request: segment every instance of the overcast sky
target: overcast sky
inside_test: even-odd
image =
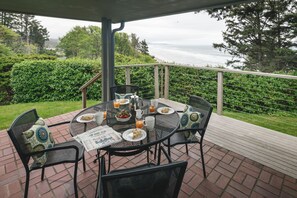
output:
[[[168,16],[130,22],[125,23],[125,28],[121,32],[131,33],[135,33],[141,40],[145,39],[149,43],[181,44],[186,45],[191,44],[195,45],[200,44],[210,45],[214,42],[218,42],[222,41],[221,31],[225,29],[225,26],[223,22],[212,19],[205,13],[201,13],[195,14],[192,12],[190,13]],[[63,36],[72,29],[76,25],[82,26],[97,25],[101,27],[101,23],[56,18],[48,17],[43,17],[37,16],[37,19],[40,20],[42,25],[48,29],[51,38],[59,38]],[[114,24],[113,28],[119,27],[119,24]]]

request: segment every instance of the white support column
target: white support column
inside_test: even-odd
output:
[[[167,99],[169,98],[169,67],[167,64],[165,67],[165,78],[164,82],[165,80],[164,85],[164,98]]]
[[[223,72],[219,71],[217,74],[217,113],[218,115],[222,115],[223,111]]]
[[[154,78],[155,92],[155,97],[156,99],[159,98],[159,70],[158,72],[159,68],[158,65],[155,65],[154,68]]]
[[[125,71],[126,85],[130,85],[131,84],[130,71],[130,67],[126,67],[125,70]]]

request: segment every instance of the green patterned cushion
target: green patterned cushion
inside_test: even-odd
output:
[[[33,126],[28,130],[22,133],[25,144],[28,150],[28,152],[34,152],[43,150],[48,148],[52,148],[54,145],[54,140],[45,122],[42,118],[39,118]],[[42,166],[46,163],[47,157],[46,153],[40,153],[42,154],[34,155],[33,158],[38,166]]]
[[[181,114],[180,115],[180,129],[198,129],[201,121],[201,113],[197,111],[194,111],[192,106],[186,105],[184,112]],[[191,133],[190,131],[186,131],[184,134],[187,139],[192,139],[195,134],[196,133]]]
[[[115,93],[115,99],[130,99],[131,97],[132,96],[136,94],[137,93],[127,93],[123,94]]]

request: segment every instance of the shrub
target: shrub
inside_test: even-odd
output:
[[[13,97],[13,93],[12,88],[10,85],[11,70],[13,66],[15,63],[19,63],[25,60],[53,60],[57,58],[53,56],[43,55],[21,55],[19,56],[6,56],[0,57],[0,80],[1,78],[0,85],[0,105],[6,104],[10,103]]]
[[[58,60],[36,61],[24,61],[14,66],[12,72],[12,85],[15,95],[14,93],[13,101],[17,103],[22,102],[56,101],[61,100],[67,100],[72,101],[81,99],[81,93],[79,89],[83,84],[92,78],[99,69],[99,61],[72,59],[68,60]],[[99,98],[101,84],[98,82],[88,90],[88,98],[91,99]]]

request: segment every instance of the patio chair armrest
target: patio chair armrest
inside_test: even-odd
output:
[[[168,154],[165,150],[164,147],[163,147],[160,145],[158,153],[158,160],[157,164],[160,165],[161,157],[161,150],[163,152],[169,163],[172,163],[172,160]]]
[[[49,129],[51,127],[53,127],[65,124],[69,124],[71,122],[69,121],[63,121],[65,122],[61,122],[50,125],[48,125]]]
[[[30,156],[36,155],[42,153],[49,152],[57,150],[73,149],[75,149],[76,153],[76,160],[78,160],[79,150],[77,146],[73,145],[70,145],[66,146],[61,146],[50,148],[45,149],[41,151],[39,151],[28,153],[25,155]]]
[[[175,131],[176,133],[189,131],[198,132],[196,131],[201,131],[204,129],[200,128],[196,128],[198,129],[178,129]]]

